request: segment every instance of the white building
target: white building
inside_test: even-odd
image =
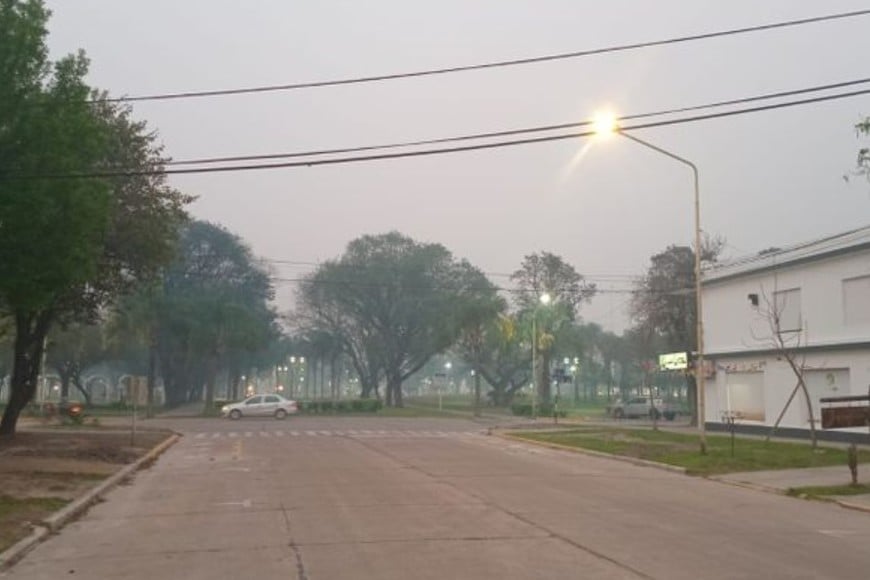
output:
[[[705,356],[710,359],[715,374],[707,380],[706,421],[720,424],[725,413],[735,413],[744,426],[769,426],[775,423],[797,384],[797,377],[777,343],[777,332],[801,369],[812,400],[813,415],[820,422],[820,397],[867,395],[870,382],[870,226],[854,231],[728,263],[705,272],[702,285],[704,313]],[[788,429],[809,429],[809,414],[803,394],[798,392],[779,424]]]

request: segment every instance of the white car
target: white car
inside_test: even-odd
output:
[[[607,413],[618,420],[624,417],[639,417],[644,418],[657,419],[663,416],[668,420],[674,420],[677,414],[676,410],[672,405],[665,403],[660,399],[650,399],[647,397],[635,397],[625,402],[617,401],[612,405],[608,407]]]
[[[296,401],[287,399],[280,395],[274,394],[252,395],[241,402],[224,405],[221,409],[221,413],[223,417],[228,417],[235,420],[247,415],[251,417],[258,416],[273,416],[277,419],[284,419],[290,414],[294,414],[298,412],[298,406]]]

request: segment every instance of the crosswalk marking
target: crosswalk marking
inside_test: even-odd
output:
[[[282,438],[286,436],[295,437],[346,437],[362,439],[370,438],[385,439],[434,439],[472,437],[481,435],[481,431],[423,431],[401,430],[314,430],[298,431],[268,430],[264,429],[257,431],[201,432],[194,435],[193,439],[202,439],[209,438],[213,439],[226,438],[232,439],[241,438]]]

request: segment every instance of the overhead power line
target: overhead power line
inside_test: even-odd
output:
[[[385,144],[293,152],[230,156],[174,160],[167,162],[166,166],[201,165],[223,163],[330,155],[423,146],[526,134],[589,126],[593,121],[586,120],[573,122],[490,132],[476,133],[450,137],[399,142]],[[859,79],[752,96],[703,104],[622,116],[616,120],[621,122],[730,106],[831,90],[870,83],[870,77]]]
[[[583,280],[589,282],[626,283],[632,283],[642,278],[642,275],[624,274],[583,274]],[[316,268],[323,266],[325,262],[278,259],[268,258],[258,258],[259,262],[293,267]],[[481,271],[483,274],[489,277],[496,277],[511,278],[513,274],[502,272]],[[351,265],[342,263],[342,268],[347,268],[364,270],[368,270],[372,267],[363,264],[355,265]]]
[[[408,151],[296,161],[211,167],[177,168],[135,171],[125,170],[111,170],[82,173],[6,176],[7,180],[60,179],[130,177],[137,176],[163,174],[201,174],[318,166],[379,161],[393,159],[475,151],[588,137],[594,135],[595,131],[588,130],[578,132],[448,147]],[[702,121],[805,105],[870,94],[870,89],[861,90],[726,111],[644,123],[621,127],[621,131],[630,131]]]
[[[394,287],[406,290],[454,290],[455,288],[444,285],[430,284],[403,284],[397,285],[387,282],[362,281],[351,279],[335,279],[327,280],[319,279],[271,277],[272,281],[277,284],[312,284],[316,286],[335,286],[365,288],[379,288]],[[482,286],[467,286],[462,289],[474,291],[487,292],[494,290],[509,293],[522,293],[526,291],[522,289],[494,285]],[[660,290],[645,290],[645,293],[656,295],[690,295],[693,290],[692,287],[679,288],[679,287]],[[624,295],[632,295],[636,293],[636,289],[625,289],[596,287],[595,295],[607,294]]]
[[[723,30],[678,37],[561,53],[475,64],[378,75],[318,81],[213,90],[192,91],[121,97],[107,100],[114,102],[160,101],[274,92],[369,83],[499,68],[578,58],[696,41],[800,26],[870,15],[870,9],[860,10]]]

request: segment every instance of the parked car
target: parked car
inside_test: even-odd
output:
[[[221,416],[236,420],[248,416],[254,417],[257,416],[273,416],[277,419],[284,419],[290,414],[294,414],[298,412],[298,406],[296,401],[287,399],[280,395],[274,394],[258,394],[249,397],[241,402],[224,405],[221,409]]]
[[[672,420],[677,416],[678,412],[677,408],[659,399],[651,399],[647,397],[634,397],[625,402],[619,400],[607,408],[607,413],[614,418],[648,417],[652,419],[657,419],[663,417],[668,420]]]

